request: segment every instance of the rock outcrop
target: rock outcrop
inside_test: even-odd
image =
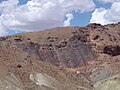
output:
[[[88,61],[93,60],[95,60],[96,54],[92,49],[90,46],[90,44],[86,43],[85,42],[87,38],[82,36],[78,34],[74,34],[76,35],[73,35],[63,40],[58,44],[55,46],[57,48],[55,49],[58,57],[58,60],[61,61],[61,64],[66,67],[78,67],[82,66],[87,65]]]
[[[71,68],[78,67],[82,66],[87,65],[88,61],[92,60],[96,60],[95,59],[97,55],[92,49],[93,48],[91,48],[89,43],[85,43],[87,42],[87,37],[85,35],[81,35],[81,33],[76,33],[72,35],[71,36],[64,39],[57,44],[54,45],[50,44],[44,44],[40,45],[37,43],[30,42],[19,44],[17,46],[18,49],[22,49],[22,50],[27,52],[34,56],[37,60],[39,60],[47,62],[52,64],[56,66],[60,66],[67,67]],[[19,40],[20,39],[17,39],[17,43]]]

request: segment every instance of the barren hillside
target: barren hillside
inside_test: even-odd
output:
[[[99,24],[89,24],[88,26],[84,27],[60,27],[52,29],[45,30],[37,32],[33,32],[4,37],[0,37],[0,90],[120,90],[120,34],[120,23],[116,23],[118,24],[111,24],[104,26],[103,26]]]

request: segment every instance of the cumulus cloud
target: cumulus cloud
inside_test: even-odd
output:
[[[0,14],[1,12],[0,19],[0,23],[3,23],[0,25],[4,25],[1,27],[5,27],[4,26],[9,29],[19,31],[23,30],[24,31],[30,31],[39,30],[43,29],[56,27],[59,26],[63,26],[64,24],[64,18],[66,14],[70,13],[75,10],[77,10],[81,12],[85,12],[93,10],[95,7],[95,5],[92,0],[32,0],[28,1],[25,5],[18,5],[19,1],[20,0],[8,0],[0,3]],[[68,15],[68,19],[69,23],[71,21],[69,16]],[[0,28],[0,30],[4,31],[4,30]]]
[[[104,8],[98,8],[100,9],[96,9],[92,14],[92,17],[90,21],[90,23],[99,23],[103,25],[109,23],[108,20],[105,19],[104,15],[106,14],[107,10]]]
[[[112,23],[120,22],[120,1],[118,2],[114,2],[111,7],[110,9],[101,8],[95,9],[95,10],[92,15],[92,17],[90,21],[92,23],[99,23],[103,25],[107,24]],[[114,1],[116,0],[112,0],[110,1]]]
[[[67,19],[68,20],[64,21],[64,26],[70,26],[70,23],[73,18],[74,18],[73,14],[66,14]]]
[[[79,10],[81,12],[85,12],[93,10],[95,8],[95,4],[94,4],[93,0],[59,0],[62,1],[61,4],[61,6],[67,11],[65,12],[69,12],[75,10]]]

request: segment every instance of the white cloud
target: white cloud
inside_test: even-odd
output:
[[[120,2],[115,2],[114,4],[113,2],[111,9],[107,10],[107,11],[104,17],[108,20],[110,21],[108,22],[119,22],[120,20]]]
[[[0,37],[3,36],[7,35],[8,32],[7,32],[5,27],[0,23]]]
[[[70,26],[70,23],[73,18],[74,18],[73,14],[66,14],[67,19],[68,20],[64,21],[64,26]]]
[[[70,11],[76,10],[80,10],[80,12],[85,12],[93,10],[95,7],[95,5],[93,1],[91,0],[62,0],[63,2],[61,4],[64,9],[69,12]]]
[[[111,7],[110,9],[99,8],[94,11],[92,15],[92,17],[90,21],[92,23],[99,23],[103,25],[106,24],[120,22],[120,2],[114,2]]]
[[[3,30],[1,30],[0,33],[0,37],[5,36],[7,35],[7,31]],[[0,29],[1,29],[1,28],[0,27]]]
[[[103,8],[98,8],[100,9],[96,9],[92,14],[92,17],[90,21],[90,23],[99,23],[103,25],[108,23],[108,22],[104,17],[105,13],[106,15],[107,10]]]
[[[31,0],[26,3],[28,4],[22,5],[18,5],[19,1],[20,0],[8,0],[6,1],[2,1],[4,2],[0,3],[0,13],[2,13],[0,17],[0,23],[3,23],[0,25],[2,25],[9,29],[13,30],[22,31],[20,30],[26,31],[30,31],[39,30],[43,29],[56,27],[59,26],[63,26],[64,24],[64,16],[68,13],[70,13],[75,10],[79,10],[81,12],[85,12],[93,10],[95,7],[95,6],[92,0]],[[3,29],[0,29],[0,32],[3,31]]]

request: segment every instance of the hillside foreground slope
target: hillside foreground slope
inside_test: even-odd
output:
[[[89,24],[88,26],[84,27],[60,27],[37,32],[33,32],[4,37],[0,37],[0,90],[120,90],[120,34],[120,23],[116,23],[118,24],[111,24],[103,26],[99,24]]]

